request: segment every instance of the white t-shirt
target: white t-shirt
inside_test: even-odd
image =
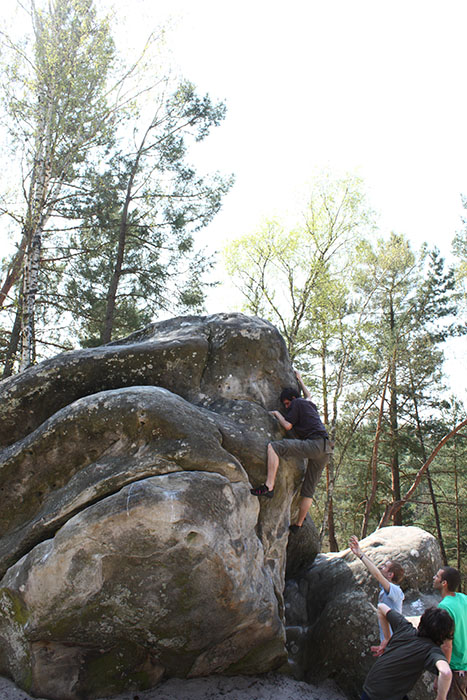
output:
[[[389,590],[387,593],[380,583],[380,590],[378,598],[378,603],[382,603],[388,605],[392,609],[399,613],[402,613],[402,603],[405,597],[403,592],[398,584],[389,583]],[[380,630],[380,642],[385,638],[380,624],[379,626]]]

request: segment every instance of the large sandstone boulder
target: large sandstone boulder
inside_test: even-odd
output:
[[[236,313],[206,317],[186,317],[157,323],[125,339],[103,347],[65,353],[0,383],[0,487],[9,505],[0,512],[0,671],[33,694],[61,700],[97,697],[126,689],[153,686],[164,676],[192,677],[221,672],[254,674],[279,668],[286,660],[283,590],[288,529],[304,467],[302,461],[282,461],[273,500],[257,501],[248,490],[265,479],[266,443],[283,435],[268,411],[276,407],[280,388],[295,381],[283,339],[271,324]]]
[[[339,553],[319,554],[312,565],[295,579],[287,580],[285,597],[288,645],[293,673],[298,678],[313,682],[332,677],[351,697],[359,697],[365,676],[374,662],[369,647],[380,642],[376,612],[378,585],[361,561],[347,549]],[[406,574],[402,584],[408,602],[402,613],[412,617],[434,602],[426,593],[431,590],[433,573],[442,565],[439,545],[433,536],[417,527],[387,527],[378,530],[361,542],[362,549],[377,566],[390,559],[401,564]],[[430,679],[426,677],[410,695],[417,700],[429,700]]]

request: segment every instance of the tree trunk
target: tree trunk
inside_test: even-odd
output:
[[[43,228],[48,217],[47,208],[47,199],[49,192],[52,166],[51,161],[53,104],[43,85],[38,95],[38,129],[35,147],[35,157],[29,192],[26,231],[26,235],[29,240],[24,268],[23,285],[23,309],[21,335],[21,347],[20,372],[33,364],[36,355],[35,340],[35,309],[39,278]]]
[[[132,200],[132,194],[134,182],[139,167],[139,163],[144,151],[144,147],[148,134],[154,125],[150,125],[144,135],[137,152],[130,174],[120,221],[118,247],[114,270],[107,294],[106,309],[104,321],[101,334],[101,343],[107,343],[111,341],[114,323],[117,292],[122,273],[123,264],[126,244],[126,238],[128,226],[128,221],[129,207]]]
[[[23,297],[23,307],[21,337],[21,346],[20,371],[23,371],[33,364],[35,356],[35,305],[38,287],[41,247],[41,232],[37,230],[34,235],[30,249],[27,255],[27,261],[24,274]]]
[[[326,467],[327,495],[327,522],[328,528],[329,550],[335,552],[339,551],[339,548],[336,536],[334,516],[333,503],[334,472],[334,466],[332,457]]]
[[[393,503],[398,503],[401,499],[398,441],[398,416],[397,393],[397,370],[396,353],[397,347],[395,343],[390,366],[390,375],[389,379],[390,389],[389,419],[390,425],[390,437],[391,455],[390,459],[391,477],[391,484]],[[391,336],[395,338],[395,322],[393,306],[391,298],[390,307],[390,320]],[[393,525],[402,525],[402,518],[401,509],[393,511]]]
[[[333,498],[334,476],[333,460],[331,455],[330,460],[326,466],[326,504],[329,547],[330,551],[339,551],[336,534],[333,505]],[[328,388],[326,366],[326,339],[324,339],[321,348],[321,363],[322,381],[323,403],[323,422],[327,427],[329,423]]]
[[[461,539],[460,516],[459,491],[458,486],[457,456],[456,443],[455,440],[454,445],[454,452],[453,456],[454,470],[455,501],[456,509],[456,538],[457,560],[457,568],[460,572],[461,568]]]
[[[440,545],[441,553],[444,565],[447,565],[448,563],[440,521],[438,506],[429,469],[427,467],[426,472],[426,476],[429,488],[435,520],[438,538]],[[409,368],[412,394],[412,398],[414,406],[418,438],[421,446],[422,455],[424,464],[427,460],[427,457],[419,415],[417,397],[416,397],[412,371],[411,367]]]
[[[4,368],[2,378],[6,378],[12,375],[15,358],[17,354],[21,330],[22,310],[22,301],[21,290],[18,293],[18,304],[15,319],[6,354]]]
[[[0,291],[0,309],[4,306],[7,297],[11,289],[19,278],[21,273],[25,252],[28,245],[28,237],[26,232],[24,230],[22,237],[22,239],[17,251],[14,256],[8,270]]]
[[[106,311],[101,336],[101,343],[107,343],[111,341],[114,323],[117,291],[122,272],[126,241],[127,223],[127,212],[123,211],[120,223],[119,238],[116,260],[112,277],[107,294]],[[124,208],[128,209],[128,197]]]
[[[330,425],[329,424],[329,419],[328,396],[327,376],[326,369],[326,350],[325,346],[322,346],[321,353],[321,362],[322,380],[323,402],[323,421],[326,426]]]
[[[378,454],[385,400],[386,393],[390,370],[389,367],[386,375],[380,406],[377,425],[373,447],[371,461],[371,483],[372,483],[370,495],[366,502],[365,511],[362,524],[360,539],[366,538],[369,520],[372,507],[375,500],[377,488],[377,470]]]
[[[397,420],[397,400],[395,391],[391,391],[390,408],[391,445],[391,458],[390,462],[391,472],[391,484],[393,503],[398,503],[401,499],[400,475],[399,466],[399,458],[397,440],[398,423]],[[402,521],[401,510],[394,511],[393,520],[393,525],[402,525]]]

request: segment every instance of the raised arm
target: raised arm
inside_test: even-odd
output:
[[[438,676],[437,691],[436,700],[446,700],[447,696],[451,683],[452,677],[452,673],[448,663],[442,660],[439,660],[435,663],[438,670]]]
[[[310,400],[311,398],[311,394],[310,392],[305,385],[302,379],[301,374],[297,371],[299,370],[294,370],[298,383],[302,391],[303,395],[306,400]]]
[[[373,563],[362,551],[359,544],[358,540],[356,536],[350,536],[349,546],[354,555],[361,559],[362,562],[366,567],[371,574],[383,587],[386,592],[389,592],[390,588],[390,583]]]

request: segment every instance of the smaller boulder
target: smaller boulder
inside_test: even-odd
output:
[[[360,693],[366,675],[374,662],[370,649],[379,639],[376,606],[379,588],[378,584],[361,561],[347,549],[337,553],[319,554],[309,569],[299,571],[297,577],[287,579],[284,595],[287,625],[287,645],[291,661],[291,672],[298,678],[314,683],[332,677],[347,694],[354,695]],[[404,567],[405,575],[402,585],[407,599],[407,609],[402,612],[409,617],[422,613],[425,607],[437,601],[428,594],[432,589],[432,577],[442,563],[439,547],[436,539],[430,534],[417,527],[389,527],[380,529],[361,541],[361,548],[377,566],[388,560],[396,561]],[[430,696],[426,680],[417,684],[414,696],[417,700],[428,700]]]

